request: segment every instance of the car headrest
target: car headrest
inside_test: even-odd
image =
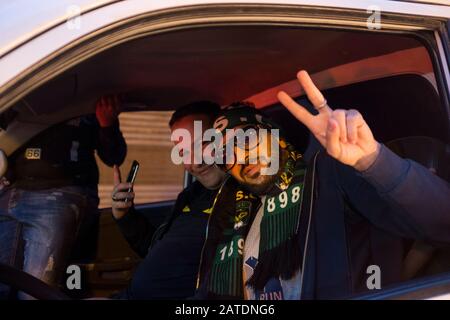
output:
[[[407,137],[396,139],[385,144],[391,149],[391,150],[401,157],[411,159],[424,166],[440,177],[448,181],[450,180],[450,146],[434,138],[423,136],[410,136],[412,137]]]

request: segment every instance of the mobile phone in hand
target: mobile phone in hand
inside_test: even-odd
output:
[[[133,185],[135,181],[139,167],[140,166],[138,161],[134,160],[133,162],[130,170],[126,181],[127,183],[131,183]],[[131,186],[128,190],[128,192],[130,192],[132,191],[132,187]],[[125,198],[125,202],[127,202],[129,198]]]

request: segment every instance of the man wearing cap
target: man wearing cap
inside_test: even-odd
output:
[[[359,112],[355,110],[332,110],[305,70],[298,73],[299,81],[319,114],[313,115],[283,92],[278,93],[279,101],[301,122],[306,125],[325,150],[319,150],[309,162],[284,138],[282,133],[277,137],[276,126],[255,110],[245,105],[236,106],[223,110],[213,126],[224,135],[226,130],[256,130],[257,142],[252,144],[250,139],[243,144],[227,138],[219,153],[227,154],[225,161],[218,157],[224,171],[228,172],[241,186],[229,184],[224,186],[234,197],[234,206],[223,207],[213,214],[221,217],[221,239],[207,242],[202,261],[200,287],[197,293],[198,298],[275,300],[280,299],[326,299],[341,298],[373,288],[379,288],[400,280],[401,266],[405,250],[404,239],[421,239],[439,243],[450,243],[450,188],[448,183],[429,173],[427,169],[410,160],[400,158],[374,139],[370,129]],[[265,157],[255,162],[251,151],[256,149]],[[278,158],[279,167],[275,174],[262,174],[269,171]],[[379,272],[380,279],[372,282],[371,273]],[[230,162],[229,144],[231,140],[234,156]],[[239,162],[238,153],[244,154],[245,162]],[[270,142],[275,136],[277,148]],[[267,129],[269,133],[262,135],[263,129]]]

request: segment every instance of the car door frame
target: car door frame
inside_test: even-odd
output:
[[[0,80],[0,111],[5,110],[42,83],[55,77],[74,65],[102,51],[129,40],[157,33],[188,27],[201,27],[211,25],[238,24],[244,22],[279,25],[313,26],[329,28],[362,29],[367,31],[369,1],[361,1],[365,7],[360,4],[346,10],[331,1],[309,1],[297,0],[271,1],[261,0],[258,6],[251,1],[247,4],[238,4],[230,0],[218,5],[216,1],[201,1],[199,5],[167,7],[159,6],[142,7],[142,11],[151,8],[157,11],[135,13],[135,15],[119,21],[112,21],[107,15],[121,6],[126,6],[125,2],[115,2],[88,12],[83,15],[84,28],[93,32],[82,31],[71,43],[61,40],[67,33],[67,26],[63,23],[55,26],[46,32],[25,43],[1,58],[0,67],[9,72],[11,65],[27,72],[16,72],[16,76],[6,81],[7,77]],[[398,12],[392,6],[392,1],[379,1],[383,8],[394,12],[380,12],[380,21],[381,29],[375,32],[393,31],[436,30],[441,27],[443,17],[422,19],[433,14],[438,14],[435,9],[442,6],[419,4],[398,4]],[[48,46],[51,53],[32,65],[26,61],[28,68],[19,62],[43,46]],[[401,12],[411,12],[410,7],[422,10],[420,15],[407,15]],[[178,1],[182,3],[191,4],[196,1]],[[92,21],[102,21],[96,24]]]
[[[450,272],[444,273],[417,279],[415,279],[403,282],[401,284],[393,285],[383,289],[377,290],[376,289],[370,292],[350,297],[347,299],[354,300],[443,300],[450,300]]]
[[[57,76],[66,70],[98,53],[129,40],[164,32],[188,28],[216,26],[222,26],[227,23],[235,24],[258,23],[269,25],[282,25],[289,26],[360,30],[364,29],[367,18],[367,12],[361,10],[324,7],[317,8],[310,5],[305,5],[305,1],[298,1],[299,5],[292,5],[292,1],[279,2],[275,4],[233,4],[231,0],[230,3],[212,5],[208,4],[186,7],[172,8],[155,12],[143,12],[139,15],[110,24],[105,25],[88,34],[82,36],[56,50],[2,85],[0,89],[0,113],[12,106],[32,90]],[[436,78],[440,95],[450,122],[450,108],[449,103],[450,87],[448,34],[447,25],[448,21],[440,17],[427,20],[422,17],[416,17],[399,12],[381,14],[385,29],[378,32],[415,34],[426,30],[434,32],[433,37],[428,33],[421,38],[429,44],[429,52],[434,55],[432,59],[435,63]],[[7,55],[21,55],[25,49],[29,49],[47,42],[52,35],[42,34],[18,48],[19,52],[12,51]],[[433,285],[443,285],[450,281],[450,275],[442,275]],[[64,25],[59,25],[48,31],[58,38]],[[389,293],[379,292],[365,298],[389,298]],[[402,285],[389,290],[391,296],[405,291]],[[86,15],[97,13],[106,14],[109,5],[87,13]],[[411,292],[420,289],[420,281],[412,282]],[[323,4],[328,1],[313,1],[312,5]],[[119,2],[110,6],[123,4]],[[424,9],[428,6],[422,5]]]
[[[181,29],[250,24],[257,24],[270,26],[303,27],[312,27],[320,29],[349,30],[371,32],[407,34],[419,37],[426,44],[435,64],[436,71],[445,68],[447,72],[437,72],[437,83],[441,98],[447,114],[450,115],[449,96],[449,84],[448,64],[442,65],[443,56],[439,51],[441,42],[439,30],[450,17],[450,12],[442,19],[441,6],[418,4],[414,4],[415,8],[422,8],[421,16],[411,15],[412,9],[406,4],[399,4],[393,7],[391,1],[379,1],[391,11],[398,7],[403,9],[397,12],[380,12],[380,30],[368,30],[368,13],[360,3],[353,9],[335,8],[329,0],[295,1],[296,5],[290,0],[261,0],[263,4],[256,5],[252,2],[244,4],[229,0],[219,4],[212,0],[195,6],[181,7],[177,6],[167,9],[142,13],[105,25],[111,6],[123,5],[124,2],[119,2],[88,12],[84,18],[84,25],[102,20],[103,26],[79,37],[59,48],[12,79],[5,84],[0,80],[0,113],[11,107],[32,90],[59,75],[66,70],[105,50],[130,40]],[[24,50],[32,50],[49,44],[51,39],[60,43],[66,27],[64,24],[56,27],[26,43],[0,60],[0,69],[8,66],[8,62],[15,62],[25,55]],[[53,115],[52,122],[46,123],[47,127],[67,119],[67,109]],[[0,130],[0,148],[8,155],[15,151],[16,147],[5,145],[2,138],[5,132]],[[32,123],[21,123],[29,127],[30,133],[34,135],[45,129],[45,126]],[[72,108],[72,117],[80,116],[77,109]],[[183,0],[179,3],[196,3],[192,0]],[[98,25],[85,27],[89,30]],[[15,61],[10,55],[16,55]],[[361,3],[370,4],[369,0]],[[437,16],[432,18],[433,13]]]

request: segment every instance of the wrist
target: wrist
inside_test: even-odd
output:
[[[130,210],[118,210],[112,209],[112,214],[115,220],[119,220],[123,218],[129,211]]]
[[[100,127],[104,128],[113,126],[115,122],[116,121],[112,119],[110,120],[99,120]]]
[[[365,171],[371,167],[378,157],[380,153],[381,145],[376,140],[373,149],[373,151],[369,151],[369,153],[363,157],[358,160],[353,167],[358,171],[360,172]]]

